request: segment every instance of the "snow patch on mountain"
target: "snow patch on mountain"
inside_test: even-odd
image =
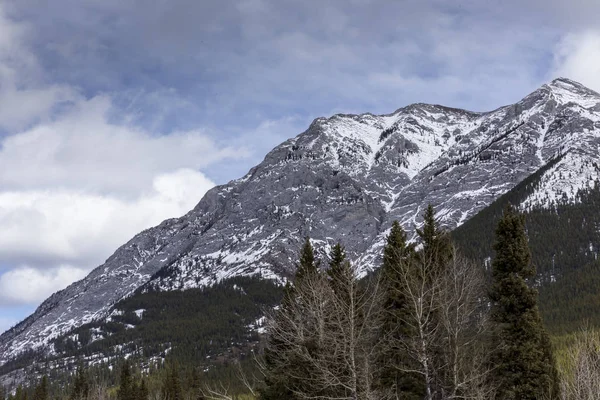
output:
[[[600,170],[597,159],[595,160],[578,153],[572,152],[568,152],[561,160],[542,175],[539,181],[539,185],[534,192],[523,201],[520,207],[524,210],[530,210],[538,207],[545,208],[549,208],[558,204],[572,204],[578,201],[577,193],[581,190],[586,190],[594,188],[600,179]]]

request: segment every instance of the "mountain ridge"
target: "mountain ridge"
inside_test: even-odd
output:
[[[181,217],[167,220],[136,235],[83,279],[52,295],[30,316],[0,336],[0,365],[30,349],[53,354],[52,340],[78,326],[107,317],[112,305],[143,287],[156,290],[175,290],[209,286],[230,277],[255,275],[281,281],[291,274],[296,254],[303,237],[308,235],[325,250],[339,239],[349,250],[349,256],[364,272],[376,268],[383,241],[392,220],[397,219],[409,231],[418,224],[424,207],[431,202],[438,209],[437,215],[449,229],[458,226],[554,158],[569,153],[569,159],[548,173],[548,186],[570,166],[596,159],[600,138],[600,95],[569,79],[557,78],[515,103],[487,112],[475,112],[437,105],[419,103],[400,108],[390,114],[339,114],[315,119],[305,131],[275,147],[243,177],[211,189],[190,212]],[[550,197],[542,193],[526,202],[527,207],[544,206]],[[598,170],[590,167],[586,178],[575,185],[585,186],[598,177]],[[566,196],[576,187],[563,184]]]

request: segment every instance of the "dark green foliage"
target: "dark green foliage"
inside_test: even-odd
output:
[[[88,394],[89,394],[90,386],[86,371],[82,365],[79,365],[77,369],[75,378],[71,388],[69,396],[69,400],[78,400],[87,398]]]
[[[176,362],[172,362],[167,369],[167,373],[163,385],[162,391],[162,395],[164,400],[183,400],[183,396],[178,366]]]
[[[130,363],[126,360],[122,365],[120,375],[119,386],[117,392],[117,400],[136,400],[137,394],[137,388],[134,382],[132,375]]]
[[[534,208],[526,211],[526,225],[532,256],[532,262],[536,267],[538,275],[547,283],[552,275],[558,276],[566,271],[579,268],[595,260],[597,256],[597,250],[600,246],[600,212],[600,186],[592,189],[579,191],[576,195],[576,202],[571,204],[563,202],[554,203],[548,208]],[[515,187],[454,231],[451,235],[461,250],[472,259],[481,260],[492,256],[492,246],[495,227],[502,216],[503,209],[509,204],[521,204],[538,186],[538,181],[542,173],[557,161],[553,161]]]
[[[316,274],[318,272],[319,264],[318,259],[317,261],[314,254],[314,250],[308,237],[306,237],[305,242],[300,252],[299,262],[297,265],[295,277],[295,283],[299,284],[301,280],[302,280],[309,276]]]
[[[264,352],[264,383],[259,391],[259,399],[266,400],[288,399],[292,400],[296,398],[292,388],[300,384],[299,380],[292,381],[288,378],[288,374],[283,373],[281,361],[292,344],[286,342],[276,335],[268,335],[267,342]],[[287,319],[291,312],[291,307],[294,302],[298,301],[296,289],[302,285],[307,283],[311,278],[319,274],[318,268],[318,264],[314,256],[314,251],[308,237],[307,237],[300,253],[300,259],[297,267],[293,285],[288,282],[285,287],[283,299],[279,309],[273,315],[273,324],[279,326],[283,326],[288,323]],[[299,365],[287,365],[287,367],[301,370],[303,366]]]
[[[333,247],[330,254],[330,258],[329,267],[327,273],[330,279],[335,279],[335,276],[339,274],[342,269],[343,269],[346,258],[345,249],[340,243],[336,243]]]
[[[449,234],[441,228],[438,222],[435,218],[435,212],[432,205],[429,204],[424,214],[424,223],[422,229],[417,229],[417,233],[423,246],[422,250],[419,253],[419,257],[423,257],[423,262],[437,266],[436,270],[440,268],[452,258],[452,243]]]
[[[402,270],[406,268],[410,258],[415,256],[413,246],[407,244],[406,234],[398,222],[394,221],[383,251],[383,263],[380,271],[383,290],[382,315],[381,328],[378,336],[386,343],[400,343],[402,338],[413,334],[412,328],[405,323],[409,312],[407,308],[406,300],[402,294],[401,279],[398,275]],[[424,394],[424,386],[421,377],[417,374],[400,373],[399,369],[407,366],[410,362],[404,348],[393,345],[379,353],[377,363],[378,385],[383,388],[391,388],[392,392],[403,398],[410,399],[422,399]]]
[[[346,260],[345,248],[338,243],[332,247],[330,255],[330,262],[327,274],[329,278],[329,282],[334,293],[345,301],[348,301],[347,297],[349,290],[354,290],[354,288],[356,281],[353,270],[348,260]],[[352,288],[347,286],[352,284]]]
[[[44,375],[42,379],[38,385],[35,388],[33,396],[33,400],[48,400],[49,396],[48,378]]]
[[[135,400],[148,400],[149,394],[149,390],[147,386],[146,381],[145,379],[142,379],[137,390]]]
[[[540,310],[547,328],[554,333],[567,333],[577,331],[582,323],[588,322],[593,326],[600,326],[600,286],[594,284],[598,278],[596,261],[600,244],[600,187],[597,183],[594,188],[577,192],[575,203],[558,202],[552,204],[550,208],[534,208],[525,212],[526,218],[525,226],[531,251],[531,260],[537,271],[536,281],[542,285],[538,286],[540,294]],[[494,229],[502,215],[503,208],[508,204],[519,204],[538,188],[540,176],[561,158],[552,161],[480,212],[454,231],[452,236],[463,254],[475,260],[482,261],[493,255],[492,248]]]
[[[557,158],[538,170],[478,213],[452,232],[452,237],[459,248],[465,255],[475,260],[481,260],[492,256],[495,230],[499,221],[502,217],[504,208],[509,204],[520,204],[531,194],[538,188],[541,176],[561,159]],[[539,264],[534,252],[533,259],[539,269]],[[528,219],[528,226],[533,222]],[[534,236],[529,239],[535,240]],[[532,247],[536,247],[532,242]]]
[[[546,398],[555,398],[558,394],[557,372],[548,337],[544,329],[537,305],[537,291],[527,286],[527,280],[535,276],[535,270],[531,264],[531,257],[524,228],[524,218],[508,206],[496,230],[496,241],[493,247],[496,253],[493,263],[493,280],[489,296],[492,302],[491,319],[494,326],[494,341],[498,345],[492,360],[494,367],[494,380],[498,389],[498,399],[507,399],[532,400]]]
[[[545,324],[550,332],[554,334],[564,334],[579,331],[582,326],[600,327],[600,262],[592,262],[580,268],[566,271],[556,281],[544,284],[539,290],[539,306]]]
[[[208,288],[180,291],[139,293],[116,304],[114,308],[123,312],[123,316],[114,316],[113,321],[88,324],[71,333],[88,332],[92,329],[111,333],[111,335],[63,354],[69,356],[87,355],[97,353],[118,356],[114,351],[115,346],[126,343],[122,351],[148,357],[164,354],[165,349],[173,343],[170,355],[184,365],[195,366],[211,362],[222,362],[228,358],[235,358],[238,352],[247,353],[249,347],[255,346],[261,340],[255,331],[251,331],[247,326],[262,316],[266,308],[275,306],[281,300],[283,288],[274,282],[256,277],[235,277]],[[141,318],[136,317],[135,310],[144,310]],[[126,329],[126,323],[131,325]]]

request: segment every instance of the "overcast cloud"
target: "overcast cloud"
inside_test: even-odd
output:
[[[545,82],[563,75],[600,91],[600,2],[590,0],[422,1],[345,0],[323,1],[260,0],[230,1],[161,0],[150,2],[139,0],[0,0],[0,330],[9,326],[53,292],[82,277],[138,231],[189,211],[211,186],[241,176],[276,144],[303,131],[313,118],[340,112],[388,113],[412,102],[431,102],[480,111],[515,102]]]

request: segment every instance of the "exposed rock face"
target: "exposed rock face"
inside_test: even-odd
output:
[[[402,108],[389,115],[341,115],[316,119],[306,131],[276,147],[244,177],[209,191],[194,209],[183,217],[166,221],[137,235],[84,279],[51,296],[28,318],[0,337],[0,365],[27,349],[43,349],[51,354],[50,340],[84,323],[106,317],[112,305],[141,287],[172,290],[204,286],[230,276],[261,274],[264,278],[283,279],[291,273],[302,239],[308,235],[325,249],[339,240],[345,245],[351,258],[365,271],[376,267],[385,235],[393,220],[398,219],[408,231],[419,224],[423,210],[430,203],[436,207],[439,217],[450,229],[459,225],[555,157],[566,155],[543,176],[541,189],[523,203],[524,207],[549,204],[558,199],[574,199],[574,192],[598,179],[598,157],[600,142],[600,95],[572,81],[561,78],[543,86],[516,104],[485,113],[477,113],[435,105],[417,104]]]

